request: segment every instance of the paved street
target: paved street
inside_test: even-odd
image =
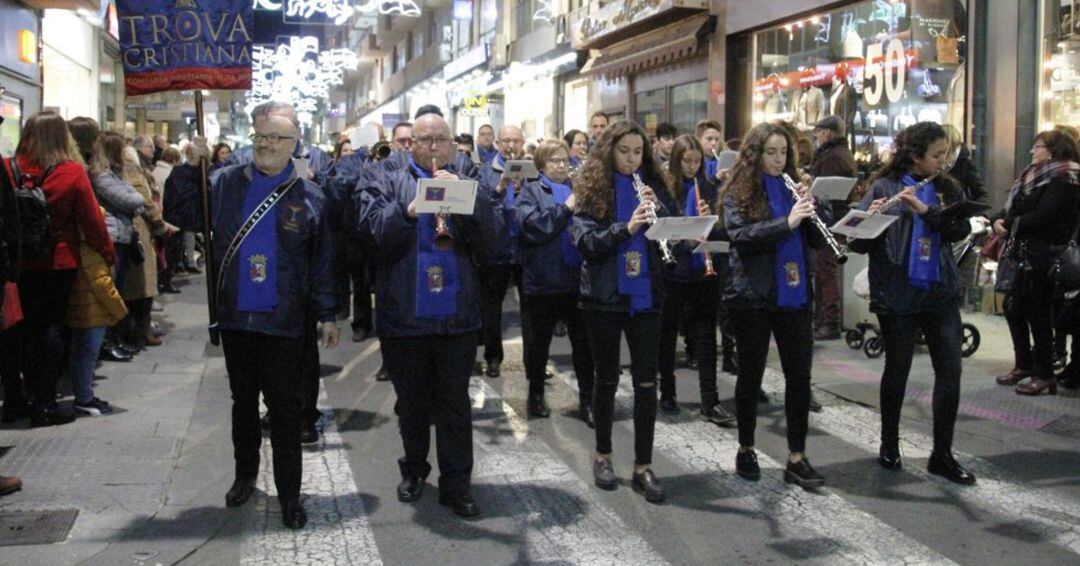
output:
[[[964,389],[956,442],[957,456],[979,476],[976,487],[957,487],[925,473],[930,447],[929,360],[924,351],[916,356],[902,431],[905,472],[891,473],[876,466],[878,419],[876,385],[883,359],[871,360],[838,341],[820,344],[815,353],[814,386],[825,411],[811,415],[808,457],[829,481],[825,489],[812,493],[784,484],[783,382],[774,359],[764,381],[772,401],[762,408],[757,437],[763,480],[751,484],[734,476],[735,431],[699,421],[696,374],[679,369],[680,416],[661,415],[657,424],[654,468],[669,493],[665,505],[650,505],[629,488],[632,459],[632,395],[627,378],[618,397],[614,463],[622,482],[614,493],[595,489],[591,478],[592,431],[573,416],[577,401],[566,339],[556,339],[552,362],[557,375],[547,386],[552,419],[527,420],[516,301],[508,296],[507,360],[500,379],[474,378],[472,389],[476,463],[473,493],[484,512],[480,520],[464,522],[439,505],[433,475],[419,504],[399,504],[395,496],[401,448],[393,412],[392,386],[372,379],[381,362],[376,340],[350,342],[323,355],[323,440],[304,450],[304,496],[311,522],[297,533],[282,528],[265,443],[259,494],[242,509],[225,509],[224,494],[233,479],[228,409],[230,402],[221,354],[205,344],[203,279],[183,280],[183,294],[164,297],[165,310],[155,316],[170,329],[164,346],[146,352],[129,364],[103,364],[95,391],[120,409],[114,415],[47,429],[0,428],[0,473],[23,477],[24,491],[0,499],[0,512],[75,508],[79,513],[65,543],[2,547],[0,564],[394,564],[450,566],[460,564],[731,564],[840,563],[1080,564],[1080,398],[1023,398],[993,383],[992,376],[1011,368],[1011,352],[1003,318],[966,315],[982,332],[982,348],[965,362]],[[735,377],[721,373],[721,398],[731,400]]]

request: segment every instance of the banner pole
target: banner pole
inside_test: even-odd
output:
[[[208,166],[207,159],[203,157],[200,161],[200,174],[199,179],[203,221],[203,254],[206,279],[210,342],[215,345],[219,345],[219,336],[217,330],[217,307],[216,286],[217,278],[214,268],[210,208],[208,184]],[[195,93],[196,130],[198,136],[205,138],[204,122],[203,95],[202,91],[197,89]]]

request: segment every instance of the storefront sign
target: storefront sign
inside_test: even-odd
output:
[[[462,106],[461,113],[465,116],[489,116],[488,98],[484,95],[478,95],[480,96],[466,97]]]
[[[571,43],[574,49],[582,49],[585,45],[605,36],[673,9],[679,8],[700,9],[708,9],[708,2],[704,0],[623,0],[610,3],[597,9],[591,4],[572,13],[570,17],[571,23]]]
[[[881,102],[883,93],[890,104],[899,102],[903,96],[908,65],[903,43],[898,39],[893,39],[886,44],[882,43],[868,45],[864,69],[864,77],[865,83],[864,96],[868,105],[876,106]]]
[[[212,89],[247,89],[251,87],[252,41],[253,16],[251,0],[136,0],[119,0],[117,6],[120,29],[121,60],[124,66],[126,92],[128,96],[175,90]]]
[[[19,48],[18,51],[19,60],[25,63],[32,64],[36,64],[37,58],[38,43],[36,34],[30,30],[19,30],[18,35]]]

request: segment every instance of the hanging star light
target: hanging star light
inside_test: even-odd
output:
[[[342,84],[345,70],[356,70],[359,63],[357,55],[349,49],[335,49],[320,51],[318,38],[313,37],[291,37],[289,42],[275,47],[255,46],[252,52],[252,87],[247,97],[246,108],[249,113],[258,104],[274,100],[292,102],[301,124],[310,125],[321,101],[329,98],[331,87]]]
[[[354,13],[367,16],[376,15],[400,15],[410,17],[419,17],[423,11],[415,0],[253,0],[254,9],[270,11],[285,11],[287,17],[301,17],[308,20],[320,15],[332,19],[336,25],[343,25]]]

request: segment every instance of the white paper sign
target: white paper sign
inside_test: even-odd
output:
[[[424,178],[418,181],[416,200],[416,213],[441,213],[465,215],[472,215],[476,198],[477,182],[473,180],[445,180]]]
[[[718,155],[718,164],[717,168],[718,172],[732,169],[737,161],[738,155],[738,151],[728,150],[723,150]]]
[[[669,240],[673,241],[686,240],[701,240],[707,238],[713,226],[719,220],[717,215],[686,217],[668,217],[660,218],[646,231],[646,237],[651,240]]]
[[[373,125],[368,125],[358,127],[351,130],[349,134],[350,142],[354,149],[362,147],[372,147],[380,140],[379,135],[379,130]]]
[[[833,226],[830,231],[855,239],[874,239],[884,232],[899,216],[884,214],[872,214],[868,212],[857,210],[852,210]]]
[[[856,179],[844,177],[818,177],[814,181],[811,187],[811,192],[813,196],[826,201],[846,201],[855,185]]]
[[[527,179],[531,179],[539,177],[539,172],[536,167],[535,163],[531,160],[511,160],[506,163],[504,168],[503,177],[514,180]]]
[[[723,241],[703,241],[693,251],[693,253],[700,254],[725,254],[730,252],[730,243]]]

